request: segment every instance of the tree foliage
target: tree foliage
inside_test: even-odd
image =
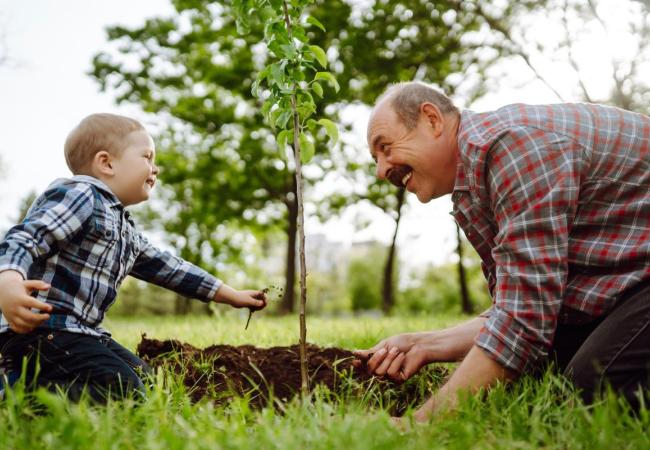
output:
[[[153,212],[169,243],[181,249],[183,258],[209,268],[241,249],[242,235],[232,229],[260,232],[281,228],[287,233],[285,309],[293,309],[293,295],[297,209],[294,165],[285,158],[263,116],[270,116],[272,125],[283,124],[289,118],[280,111],[265,107],[252,92],[257,90],[256,80],[283,81],[277,66],[263,74],[269,54],[262,44],[265,20],[249,22],[247,33],[239,35],[231,3],[194,0],[174,0],[175,15],[148,19],[142,27],[130,28],[115,26],[107,29],[112,46],[94,57],[91,74],[103,90],[114,92],[117,101],[138,104],[144,111],[156,114],[154,126],[158,141],[163,197]],[[485,69],[499,60],[505,50],[495,28],[508,28],[519,15],[541,2],[528,0],[486,6],[479,0],[396,1],[388,0],[366,3],[337,0],[316,0],[307,13],[314,19],[303,33],[314,47],[303,48],[305,58],[311,58],[315,68],[328,62],[338,83],[323,74],[307,81],[315,115],[337,121],[341,110],[351,103],[371,104],[390,82],[418,79],[434,83],[468,102],[482,94]],[[336,175],[354,190],[353,195],[331,196],[322,200],[332,214],[360,196],[370,196],[373,189],[383,192],[386,187],[373,188],[368,161],[357,157],[368,150],[347,142],[337,151],[324,139],[312,140],[307,136],[303,139],[309,154],[313,143],[314,156],[305,175],[308,198],[311,187]],[[276,50],[285,56],[297,50],[278,40]],[[340,90],[336,104],[328,104],[327,97],[338,86]],[[327,125],[318,135],[332,134]]]

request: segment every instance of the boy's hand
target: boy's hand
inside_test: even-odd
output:
[[[49,319],[50,315],[48,313],[52,311],[52,306],[37,300],[30,295],[35,290],[48,290],[51,286],[40,280],[23,280],[22,275],[18,272],[12,270],[8,270],[0,273],[0,308],[11,329],[18,333],[24,334],[30,332],[45,321]],[[36,313],[31,311],[32,307],[46,313]]]
[[[265,292],[253,290],[236,290],[225,284],[222,284],[220,288],[218,289],[214,299],[215,302],[227,304],[235,308],[240,308],[247,307],[254,311],[264,309],[267,305],[266,296]]]

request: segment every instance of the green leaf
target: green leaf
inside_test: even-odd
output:
[[[282,152],[285,150],[288,141],[293,139],[293,132],[289,130],[282,130],[277,136],[277,144],[280,151]]]
[[[308,16],[306,20],[306,22],[321,29],[322,31],[326,31],[326,30],[322,23],[312,16]]]
[[[300,151],[300,158],[302,163],[305,164],[309,162],[313,158],[315,151],[314,145],[307,137],[304,133],[301,133],[299,137]]]
[[[322,98],[323,96],[323,90],[321,86],[318,82],[314,82],[311,86],[315,94]]]
[[[328,119],[323,118],[319,120],[318,119],[318,123],[324,127],[330,139],[332,145],[334,145],[338,142],[339,136],[338,129],[335,123]]]
[[[276,126],[280,128],[285,128],[288,122],[292,115],[292,111],[290,110],[284,110],[278,117],[275,123]]]
[[[315,56],[319,63],[323,68],[327,68],[327,59],[326,54],[322,48],[316,45],[310,45],[309,48]]]
[[[323,80],[327,81],[334,89],[336,93],[337,92],[341,89],[336,79],[331,73],[327,72],[317,72],[314,78],[314,80]]]

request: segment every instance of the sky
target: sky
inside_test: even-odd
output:
[[[0,30],[4,30],[4,40],[11,62],[7,67],[0,67],[0,157],[3,167],[0,178],[0,230],[9,229],[16,217],[20,201],[32,191],[41,192],[53,179],[70,176],[63,155],[63,143],[68,132],[86,115],[96,112],[114,112],[145,119],[136,106],[116,106],[111,95],[99,92],[98,85],[87,75],[94,54],[107,47],[105,28],[110,25],[138,26],[148,17],[171,14],[173,10],[168,0],[126,1],[71,0],[59,1],[31,0],[0,0]],[[451,206],[449,195],[422,205],[411,195],[409,211],[403,219],[398,240],[401,250],[401,259],[409,264],[439,263],[448,259],[455,245],[455,228],[449,213]],[[514,102],[539,103],[558,102],[558,98],[539,82],[531,81],[532,75],[522,63],[515,63],[501,68],[503,73],[491,87],[490,93],[471,106],[475,110],[489,110]],[[352,211],[324,227],[307,217],[307,233],[325,233],[330,239],[349,246],[351,242],[375,239],[386,242],[392,237],[392,221],[383,215],[367,209]],[[615,43],[629,38],[623,29],[615,30],[620,35],[601,42],[589,37],[578,53],[590,74],[586,79],[596,91],[604,89],[605,83],[601,63],[603,51],[623,51]],[[562,91],[564,100],[575,100],[575,91],[567,83],[566,67],[551,67],[550,63],[543,66],[547,76]],[[355,124],[356,133],[364,140],[368,114],[362,112]],[[369,226],[357,231],[353,219],[361,213],[369,218]],[[531,28],[533,33],[549,33],[548,23]],[[607,16],[616,15],[616,1],[606,1],[612,5]]]

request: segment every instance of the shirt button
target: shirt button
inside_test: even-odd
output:
[[[54,337],[53,334],[49,333],[47,337],[48,341],[52,341]]]

